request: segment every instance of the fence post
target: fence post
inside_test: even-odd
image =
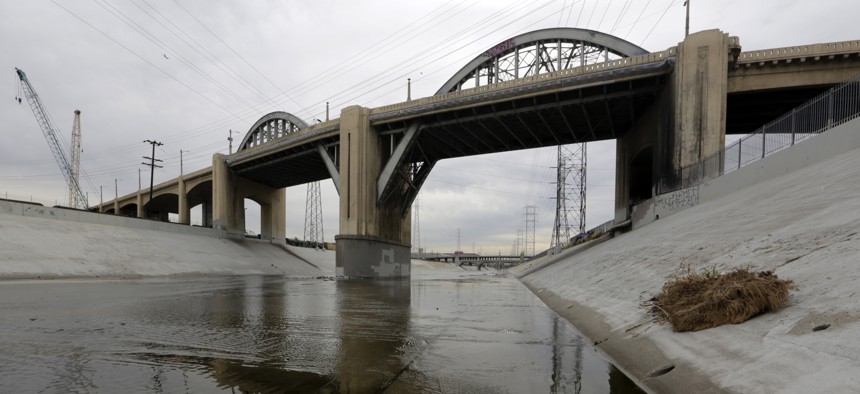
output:
[[[767,125],[766,125],[762,127],[762,137],[763,135],[762,142],[762,156],[760,157],[764,158],[766,153],[766,133]]]
[[[738,161],[736,169],[738,169],[741,167],[742,155],[742,147],[743,141],[747,138],[743,137],[745,138],[741,138],[738,142]]]
[[[796,134],[795,128],[796,108],[794,108],[793,110],[792,108],[791,119],[791,145],[795,145],[795,132]]]

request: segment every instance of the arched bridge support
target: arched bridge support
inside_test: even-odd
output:
[[[243,238],[245,230],[244,199],[249,198],[260,204],[261,212],[261,238],[276,243],[285,244],[285,198],[286,194],[284,188],[274,188],[240,177],[228,169],[224,154],[214,154],[213,159],[213,227],[222,230],[228,238]]]
[[[340,118],[340,184],[339,188],[340,202],[339,233],[336,237],[336,268],[338,276],[357,278],[379,278],[410,277],[411,212],[402,206],[403,200],[391,199],[378,204],[377,182],[384,165],[378,133],[371,125],[369,119],[369,109],[358,106],[343,108]]]

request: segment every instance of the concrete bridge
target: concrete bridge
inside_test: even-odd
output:
[[[714,29],[692,34],[676,46],[654,54],[621,39],[598,32],[578,29],[547,29],[524,34],[504,41],[480,55],[460,70],[434,96],[376,108],[345,107],[338,118],[310,126],[286,112],[269,113],[251,127],[236,154],[214,154],[212,167],[157,185],[150,200],[146,189],[98,206],[100,211],[166,220],[167,212],[179,213],[180,222],[188,225],[190,207],[203,204],[204,224],[222,230],[225,236],[240,237],[244,230],[244,197],[260,203],[262,238],[284,243],[285,216],[284,187],[331,178],[340,194],[340,226],[336,237],[338,274],[353,277],[392,277],[409,275],[412,201],[437,161],[445,159],[495,152],[613,139],[617,140],[615,222],[629,220],[631,203],[653,197],[655,181],[723,149],[726,133],[746,133],[830,87],[860,73],[860,41],[808,45],[743,53],[739,39]]]

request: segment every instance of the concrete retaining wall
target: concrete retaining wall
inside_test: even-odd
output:
[[[0,200],[0,278],[139,276],[263,274],[301,276],[334,275],[334,251],[313,251],[306,253],[301,249],[264,241],[223,238],[218,230],[50,207]]]

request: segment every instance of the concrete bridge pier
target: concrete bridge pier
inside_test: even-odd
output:
[[[410,276],[411,211],[407,210],[405,215],[401,215],[403,202],[393,198],[382,204],[377,204],[377,180],[383,167],[383,155],[377,131],[371,126],[369,119],[369,109],[358,106],[350,106],[342,110],[340,118],[340,155],[339,182],[340,206],[339,233],[336,237],[336,275],[357,278],[393,278]]]
[[[261,239],[268,240],[274,243],[285,244],[285,189],[270,187],[238,176],[230,171],[226,164],[224,154],[214,154],[213,159],[213,212],[213,228],[222,230],[227,237],[238,238],[244,237],[245,229],[245,218],[244,199],[248,198],[260,204],[261,210]]]
[[[730,63],[741,50],[737,39],[715,29],[690,34],[678,45],[675,70],[666,82],[666,87],[656,96],[656,103],[641,115],[634,126],[618,139],[616,157],[616,196],[615,223],[621,223],[631,218],[631,206],[655,195],[658,180],[665,177],[679,176],[682,169],[720,151],[725,146],[727,92],[728,88],[727,76]],[[700,176],[706,179],[718,176],[721,172],[720,164],[706,168]]]
[[[188,203],[187,192],[186,184],[184,179],[180,178],[178,182],[178,208],[179,224],[190,225],[190,208]]]

